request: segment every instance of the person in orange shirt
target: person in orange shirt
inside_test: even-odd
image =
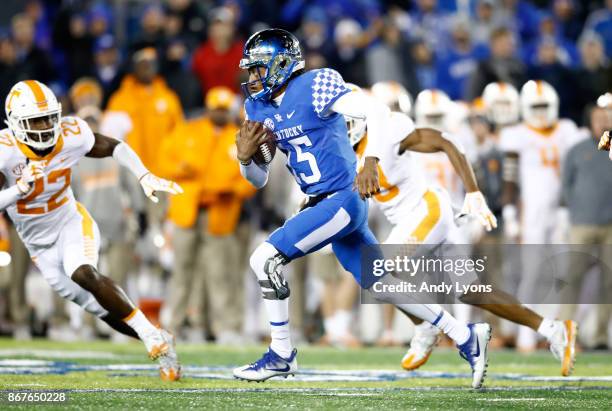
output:
[[[129,125],[126,130],[125,140],[141,158],[145,166],[149,168],[153,173],[157,173],[157,161],[159,147],[163,138],[173,130],[175,126],[183,120],[182,108],[178,97],[174,91],[169,88],[163,78],[158,75],[158,60],[156,51],[152,48],[144,48],[134,53],[132,61],[133,65],[133,72],[124,78],[119,89],[111,95],[107,108],[108,113],[125,113],[129,119]]]
[[[168,216],[173,225],[172,243],[175,258],[170,287],[170,295],[165,309],[170,329],[177,333],[186,320],[190,296],[192,300],[193,315],[190,319],[192,333],[202,338],[205,324],[203,312],[206,304],[213,333],[219,343],[239,344],[243,318],[242,293],[243,272],[240,268],[240,245],[236,235],[243,202],[254,194],[255,190],[241,175],[235,155],[235,138],[238,128],[233,121],[238,111],[238,97],[227,87],[214,87],[205,95],[206,114],[178,126],[175,130],[163,143],[160,151],[159,166],[163,175],[173,176],[184,189],[184,195],[170,200]]]

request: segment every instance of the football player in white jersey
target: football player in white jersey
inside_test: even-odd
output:
[[[488,120],[495,128],[494,133],[499,133],[502,128],[517,124],[520,115],[519,110],[519,94],[517,90],[512,84],[503,82],[492,82],[487,85],[483,91],[482,98],[483,107]]]
[[[456,107],[454,102],[450,100],[447,94],[440,90],[434,89],[427,89],[420,92],[417,96],[415,103],[415,122],[418,127],[429,128],[443,132],[451,132],[451,114]],[[445,153],[420,153],[415,155],[422,164],[425,178],[431,184],[445,189],[450,196],[451,204],[460,204],[464,196],[464,191],[460,179]],[[454,138],[457,140],[459,136],[453,133]],[[461,145],[465,148],[465,143]]]
[[[557,243],[563,227],[569,224],[561,208],[561,183],[560,172],[562,163],[569,148],[583,138],[574,122],[568,119],[559,119],[559,98],[552,85],[540,80],[529,80],[522,88],[520,94],[520,107],[523,120],[520,124],[503,129],[500,135],[500,149],[505,152],[504,171],[503,217],[506,237],[518,239],[522,245],[541,245]],[[523,257],[522,271],[518,294],[522,300],[533,303],[533,292],[541,280],[537,267],[531,263],[530,252],[539,252],[534,246],[522,246],[521,250]],[[517,348],[528,353],[536,348],[537,336],[528,328],[520,327],[517,339]],[[567,321],[568,334],[576,335],[576,324],[572,321]],[[556,315],[556,307],[550,305],[540,307],[549,315]]]
[[[96,223],[84,207],[75,200],[71,187],[71,168],[84,156],[96,158],[112,157],[137,177],[145,193],[152,201],[157,202],[156,192],[161,191],[177,194],[183,191],[177,184],[157,177],[150,173],[133,150],[127,144],[106,136],[92,132],[86,122],[77,117],[61,117],[62,108],[53,92],[45,85],[35,80],[27,80],[16,83],[6,98],[5,107],[7,128],[0,131],[0,180],[3,188],[0,192],[0,210],[6,209],[31,257],[45,279],[60,296],[75,303],[103,320],[118,331],[142,340],[151,358],[160,362],[160,376],[165,380],[177,380],[180,376],[180,366],[174,346],[174,338],[168,333],[155,327],[112,280],[97,271],[100,234]]]
[[[414,153],[430,153],[439,152],[447,156],[454,169],[461,179],[466,192],[460,215],[471,215],[477,218],[487,231],[496,228],[497,222],[478,186],[471,166],[467,160],[462,148],[449,133],[438,131],[432,128],[417,128],[409,117],[401,113],[393,112],[390,117],[387,138],[383,141],[369,142],[365,127],[359,119],[347,118],[351,142],[363,167],[359,173],[378,177],[378,189],[373,189],[367,194],[373,197],[393,227],[385,244],[422,244],[435,245],[445,243],[455,223],[449,196],[443,188],[425,184],[422,167],[414,161]],[[474,304],[500,317],[516,323],[525,325],[537,330],[548,339],[552,353],[562,362],[562,375],[569,375],[574,364],[574,329],[566,327],[565,323],[544,318],[520,304],[515,298],[503,292],[496,290],[488,295],[479,295],[475,300],[460,299],[465,302]],[[408,370],[416,369],[426,362],[439,338],[439,332],[429,323],[423,322],[416,326],[410,349],[402,360],[402,366]],[[377,162],[376,169],[369,167],[362,155],[369,144],[375,145],[369,151],[376,154]],[[411,317],[415,323],[421,322]]]

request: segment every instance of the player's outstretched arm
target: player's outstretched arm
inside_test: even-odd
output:
[[[41,162],[29,161],[26,167],[22,171],[21,177],[17,180],[16,184],[0,191],[0,211],[5,209],[27,195],[31,190],[36,180],[44,177],[43,168]],[[6,182],[6,177],[0,172],[0,187],[3,187]]]
[[[425,153],[444,152],[448,157],[455,170],[462,180],[467,194],[460,215],[475,215],[480,221],[487,231],[497,227],[497,221],[495,217],[488,207],[485,199],[478,187],[472,166],[467,159],[461,146],[453,142],[451,136],[445,133],[429,128],[417,128],[400,142],[399,153],[401,154],[407,150]]]
[[[162,191],[174,194],[179,194],[183,192],[182,188],[175,182],[160,178],[152,174],[144,165],[139,157],[129,145],[113,138],[96,133],[94,133],[95,139],[94,145],[86,157],[101,158],[111,156],[116,159],[119,164],[127,168],[133,174],[137,177],[147,197],[156,203],[159,201],[155,192]]]

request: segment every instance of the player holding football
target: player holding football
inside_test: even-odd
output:
[[[180,379],[180,366],[174,346],[174,338],[168,333],[153,326],[113,281],[97,271],[100,236],[97,225],[83,206],[75,200],[71,186],[71,168],[84,156],[96,158],[113,157],[137,177],[145,193],[152,201],[157,202],[156,192],[161,191],[177,194],[183,190],[176,184],[157,177],[150,173],[133,150],[127,144],[91,131],[86,122],[77,117],[61,117],[61,107],[52,91],[45,85],[35,80],[25,80],[14,85],[6,99],[5,108],[8,128],[0,130],[0,182],[4,188],[0,193],[0,209],[6,209],[31,257],[47,282],[60,296],[75,303],[104,321],[117,331],[139,339],[144,343],[150,358],[159,361],[161,379],[166,380]]]
[[[356,175],[356,157],[349,143],[343,114],[364,117],[373,138],[381,138],[386,131],[385,122],[389,114],[387,107],[360,93],[351,93],[338,73],[330,68],[305,72],[298,40],[289,32],[278,29],[269,29],[254,33],[246,43],[240,67],[249,71],[249,80],[242,85],[247,98],[245,105],[247,119],[236,138],[237,154],[243,176],[258,188],[264,187],[268,178],[268,166],[255,163],[252,159],[269,136],[262,126],[274,132],[277,146],[287,157],[287,166],[302,190],[309,198],[304,208],[273,233],[251,255],[250,264],[258,279],[271,327],[271,346],[258,361],[233,370],[236,378],[252,381],[262,381],[275,376],[286,376],[297,371],[297,353],[290,341],[288,307],[289,287],[282,274],[283,267],[291,261],[330,244],[339,261],[366,290],[374,283],[361,278],[361,246],[375,246],[377,242],[367,225],[367,203],[353,188]],[[472,366],[472,387],[481,387],[486,372],[487,348],[491,328],[486,324],[462,324],[436,304],[394,304],[400,309],[435,324],[457,343],[460,353]],[[356,181],[363,193],[372,187],[375,181]],[[389,284],[400,281],[387,274],[379,281]]]
[[[423,168],[415,161],[414,153],[444,153],[463,182],[466,193],[460,215],[475,215],[488,232],[497,226],[497,222],[478,187],[473,170],[466,157],[462,147],[451,134],[426,127],[415,128],[413,121],[406,115],[398,112],[392,112],[389,118],[390,130],[382,140],[374,141],[367,134],[364,120],[347,116],[350,142],[361,159],[369,144],[376,145],[377,163],[369,162],[359,174],[377,174],[380,184],[380,190],[370,192],[393,227],[385,244],[417,244],[438,245],[448,241],[449,234],[455,225],[449,194],[442,188],[427,186]],[[562,362],[562,375],[569,375],[573,366],[575,353],[575,335],[572,321],[556,321],[545,319],[521,304],[513,297],[495,289],[492,293],[460,299],[465,302],[471,303],[500,317],[529,327],[540,332],[549,341],[552,354]],[[417,369],[426,362],[439,339],[439,329],[426,322],[417,325],[408,351],[402,360],[402,367],[408,370]]]

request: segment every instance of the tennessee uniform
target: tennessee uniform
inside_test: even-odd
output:
[[[552,241],[551,235],[556,225],[556,210],[560,207],[561,193],[561,180],[560,175],[562,162],[569,148],[581,139],[581,135],[575,123],[568,119],[561,119],[549,129],[543,130],[524,123],[502,129],[500,136],[500,147],[503,151],[518,154],[518,182],[520,186],[521,221],[521,241],[525,244],[544,244]]]
[[[76,202],[70,185],[71,179],[71,169],[84,155],[90,151],[94,143],[94,136],[86,123],[75,117],[63,117],[60,122],[61,133],[57,143],[52,152],[43,157],[38,157],[27,145],[15,140],[8,129],[0,130],[0,170],[5,176],[9,185],[15,185],[20,178],[26,163],[37,162],[45,171],[45,178],[37,179],[31,192],[7,208],[8,213],[33,260],[49,284],[63,297],[75,302],[94,315],[101,316],[106,314],[106,310],[101,307],[92,295],[77,285],[64,273],[73,273],[80,265],[87,264],[97,267],[100,236],[98,226],[83,206]]]
[[[142,340],[151,358],[159,360],[162,380],[177,380],[181,375],[172,335],[163,330],[156,329],[111,280],[97,272],[100,233],[97,225],[83,206],[76,201],[70,185],[72,173],[71,168],[83,157],[112,157],[138,177],[145,194],[155,202],[155,191],[180,193],[181,189],[175,184],[152,175],[129,146],[109,137],[94,134],[85,121],[77,117],[61,117],[61,106],[49,88],[34,79],[17,83],[6,98],[5,106],[8,128],[0,131],[0,171],[4,188],[0,192],[0,209],[6,209],[30,255],[49,285],[62,297],[76,303],[89,312],[97,316],[119,331]]]
[[[559,98],[553,87],[544,81],[538,80],[529,80],[522,88],[520,94],[520,106],[523,122],[517,125],[504,128],[500,134],[500,148],[507,154],[504,163],[504,178],[506,182],[507,197],[512,197],[515,185],[520,187],[520,223],[516,205],[511,203],[505,205],[502,211],[506,233],[516,234],[520,232],[520,240],[522,244],[551,244],[556,241],[554,234],[563,224],[560,220],[559,212],[561,205],[561,167],[565,156],[570,147],[583,138],[577,127],[571,120],[558,118]],[[538,250],[528,247],[522,247],[522,276],[518,292],[519,297],[524,301],[533,302],[533,291],[537,289],[539,278],[539,268],[531,262],[538,261],[529,255]],[[562,363],[562,375],[570,375],[573,366],[575,355],[574,345],[577,327],[576,322],[567,320],[563,322],[566,349],[555,351],[551,344],[551,351]],[[517,347],[524,351],[534,350],[536,343],[536,334],[527,327],[520,327],[517,339]],[[554,315],[557,310],[555,306],[540,306],[549,315]]]
[[[468,190],[460,214],[476,216],[488,231],[496,226],[496,221],[481,193],[477,191],[475,179],[462,149],[453,143],[451,135],[424,129],[417,129],[410,118],[400,113],[391,113],[388,132],[380,146],[377,166],[380,183],[380,192],[373,197],[393,227],[385,244],[424,244],[435,245],[447,242],[455,226],[452,207],[446,191],[440,188],[428,187],[423,178],[423,167],[417,160],[418,151],[428,152],[437,151],[449,160],[455,157],[453,172],[461,176]],[[551,321],[523,308],[518,301],[509,301],[507,296],[491,293],[492,305],[497,301],[504,304],[516,314],[521,312],[525,317],[540,323],[538,330],[549,340],[552,353],[562,361],[562,371],[565,376],[570,373],[573,362],[574,333],[571,322]],[[414,370],[426,362],[439,338],[439,331],[430,324],[424,322],[416,326],[410,348],[401,362],[405,369]],[[358,157],[362,156],[368,141],[365,128],[353,119],[347,118],[349,137]],[[434,142],[440,135],[445,143]],[[503,313],[490,310],[495,314],[505,317]],[[471,283],[474,279],[468,277],[463,280]],[[462,159],[457,160],[458,153]]]
[[[414,124],[410,118],[401,113],[393,112],[389,120],[391,125],[389,132],[386,149],[379,160],[378,166],[381,191],[373,197],[384,214],[393,227],[384,243],[391,244],[414,244],[427,243],[431,244],[440,243],[444,241],[448,232],[454,223],[453,211],[446,191],[442,188],[427,184],[425,179],[422,165],[415,152],[398,153],[399,143],[415,129]],[[366,134],[358,143],[356,151],[358,158],[361,159],[366,148],[368,138]]]
[[[447,192],[452,204],[459,204],[463,201],[464,192],[461,180],[457,174],[445,153],[414,153],[413,156],[421,162],[423,176],[431,186],[443,188]],[[427,89],[420,92],[417,96],[415,103],[415,122],[418,127],[429,127],[442,132],[450,130],[451,116],[451,112],[454,104],[450,99],[447,94],[440,90],[436,89]]]

